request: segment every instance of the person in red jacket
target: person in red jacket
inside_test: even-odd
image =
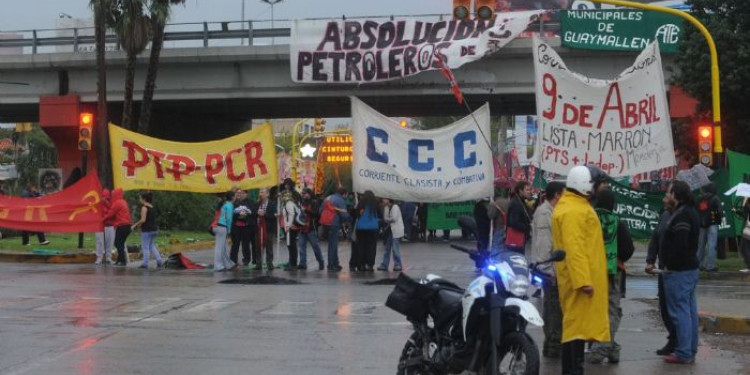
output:
[[[96,245],[96,259],[95,264],[99,265],[103,263],[108,265],[113,263],[111,258],[112,250],[114,247],[114,241],[115,231],[111,221],[104,221],[103,225],[104,227],[103,231],[95,233]],[[111,194],[110,190],[104,189],[102,192],[102,207],[105,217],[111,205]]]
[[[113,227],[115,228],[115,240],[114,244],[118,253],[118,259],[115,265],[118,266],[127,266],[127,256],[125,250],[125,242],[131,231],[132,220],[127,203],[123,198],[123,193],[122,189],[115,189],[112,193],[111,205],[104,218],[104,222],[111,222]]]

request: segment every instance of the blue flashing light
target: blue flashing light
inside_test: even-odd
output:
[[[491,271],[497,271],[497,267],[494,265],[490,265],[486,267],[488,268],[487,269]]]
[[[533,279],[534,283],[539,284],[539,285],[543,284],[543,279],[541,277],[537,276],[533,276]]]

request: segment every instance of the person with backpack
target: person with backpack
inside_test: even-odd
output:
[[[378,202],[372,191],[368,190],[363,193],[355,210],[357,216],[355,228],[355,233],[357,245],[354,249],[350,266],[353,267],[353,271],[373,271],[376,258],[377,239],[379,226],[378,209]]]
[[[629,233],[627,225],[614,213],[615,205],[615,195],[610,189],[602,189],[596,195],[596,211],[601,224],[604,242],[604,249],[607,259],[608,285],[608,308],[611,340],[607,342],[597,342],[593,343],[587,357],[587,362],[594,364],[602,364],[605,358],[612,364],[619,363],[620,355],[620,345],[615,342],[615,335],[619,327],[622,316],[622,311],[620,302],[623,294],[621,288],[621,281],[625,273],[624,263],[630,259],[634,251],[633,240]]]
[[[298,194],[293,190],[284,190],[282,193],[282,219],[286,236],[286,243],[288,248],[289,258],[288,263],[283,269],[289,271],[296,271],[298,268],[298,244],[297,242],[300,226],[305,224],[302,218],[303,212],[299,205],[299,201]]]
[[[343,269],[339,263],[338,251],[339,235],[341,229],[342,221],[349,217],[347,210],[346,202],[343,197],[346,193],[346,189],[340,186],[335,193],[330,195],[324,200],[320,210],[320,224],[325,228],[328,239],[328,272],[339,272]]]
[[[141,226],[141,241],[142,263],[139,268],[148,269],[150,257],[152,254],[157,264],[157,268],[163,267],[163,261],[155,244],[155,239],[157,235],[157,227],[156,220],[158,216],[158,211],[153,205],[153,196],[151,192],[143,192],[140,196],[139,201],[141,205],[140,219],[131,226],[131,232]]]
[[[697,207],[700,219],[700,231],[698,247],[698,258],[701,269],[707,272],[714,272],[718,271],[716,264],[716,250],[718,239],[718,229],[723,217],[723,213],[720,200],[716,193],[716,187],[714,183],[710,183],[701,189],[703,193],[699,200]]]
[[[318,205],[315,199],[313,191],[309,188],[302,189],[300,205],[302,212],[301,221],[305,223],[298,223],[299,228],[298,241],[299,262],[298,269],[303,270],[307,270],[307,243],[309,242],[314,251],[315,257],[319,265],[319,270],[324,270],[325,265],[319,244],[319,240],[317,230]]]
[[[534,212],[532,223],[532,240],[528,260],[533,263],[543,262],[549,259],[553,250],[552,237],[552,215],[554,208],[565,190],[565,184],[557,181],[548,182],[545,192],[545,200]],[[543,285],[543,310],[544,330],[543,356],[550,358],[559,358],[561,353],[562,321],[562,314],[553,263],[541,266],[540,270],[551,276],[550,280]]]

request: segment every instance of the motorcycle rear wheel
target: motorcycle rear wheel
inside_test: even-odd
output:
[[[414,332],[405,344],[398,362],[398,366],[397,375],[432,375],[432,372],[428,371],[423,365],[407,367],[406,362],[410,359],[422,356],[422,337],[416,332]]]
[[[498,375],[539,375],[540,367],[540,361],[538,349],[529,336],[524,333],[518,332],[513,332],[504,337],[502,342],[498,351]],[[481,373],[485,375],[492,374],[490,363],[492,359],[488,358],[483,370]]]

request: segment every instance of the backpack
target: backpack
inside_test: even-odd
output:
[[[325,199],[323,209],[319,220],[319,224],[328,226],[332,225],[335,218],[337,214],[337,212],[332,204],[329,199]]]

